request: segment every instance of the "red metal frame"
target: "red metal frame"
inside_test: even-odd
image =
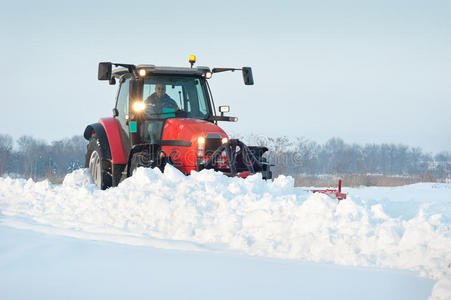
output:
[[[203,156],[197,156],[198,148],[198,144],[197,140],[199,136],[206,136],[211,133],[219,134],[221,138],[228,137],[226,133],[218,126],[212,123],[203,120],[186,118],[171,118],[166,120],[162,134],[162,140],[175,140],[191,142],[191,146],[188,147],[184,146],[162,146],[162,150],[172,159],[174,166],[185,174],[190,174],[192,170],[196,170],[196,159]]]
[[[338,200],[342,200],[346,199],[347,195],[347,194],[341,192],[341,190],[342,180],[340,179],[338,183],[338,190],[332,189],[314,190],[311,191],[314,193],[322,193],[327,195]]]
[[[110,118],[103,118],[99,120],[99,122],[105,130],[108,140],[113,164],[126,164],[127,162],[125,158],[119,131],[120,127],[119,121],[112,117]]]
[[[252,173],[248,171],[244,171],[240,173],[237,175],[237,176],[241,178],[247,178],[249,176],[255,175],[255,173]]]

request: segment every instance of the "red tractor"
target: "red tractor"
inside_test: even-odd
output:
[[[192,170],[212,169],[223,172],[227,175],[244,177],[261,172],[263,179],[272,179],[270,165],[262,155],[268,150],[266,147],[248,146],[236,139],[229,139],[228,135],[217,125],[218,121],[238,121],[235,117],[224,116],[224,112],[229,112],[229,106],[219,106],[220,116],[216,115],[214,104],[208,82],[213,73],[241,70],[245,85],[254,85],[251,67],[244,67],[240,69],[224,68],[193,67],[196,57],[190,56],[191,67],[166,67],[151,65],[139,65],[105,62],[99,63],[98,80],[107,80],[113,85],[118,81],[119,85],[113,117],[103,118],[98,122],[87,126],[83,135],[89,141],[86,157],[86,166],[90,171],[96,184],[102,189],[117,185],[124,179],[132,175],[136,167],[157,167],[163,172],[166,164],[172,165],[188,176]],[[119,67],[113,70],[112,66]]]

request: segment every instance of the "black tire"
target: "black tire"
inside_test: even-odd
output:
[[[105,155],[102,150],[100,143],[96,136],[92,136],[89,141],[87,148],[86,158],[85,163],[85,167],[89,169],[95,183],[100,189],[104,190],[112,186],[112,182],[111,171],[109,172],[108,166],[111,166],[111,163],[105,159]]]

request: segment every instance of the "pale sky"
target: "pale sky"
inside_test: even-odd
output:
[[[451,151],[451,1],[284,1],[271,2],[257,1],[191,1],[181,4],[174,1],[79,1],[68,3],[61,1],[26,1],[19,3],[3,3],[0,12],[1,45],[0,49],[2,117],[0,121],[0,133],[9,134],[16,138],[25,134],[50,141],[83,133],[85,126],[111,114],[117,87],[97,80],[98,61],[111,61],[123,63],[188,66],[188,54],[196,54],[199,65],[214,67],[253,67],[255,86],[244,86],[240,72],[215,74],[210,82],[216,105],[231,105],[231,115],[239,117],[239,123],[220,123],[224,129],[245,135],[250,134],[301,136],[321,143],[332,137],[340,137],[349,143],[400,143],[420,147],[429,152]]]

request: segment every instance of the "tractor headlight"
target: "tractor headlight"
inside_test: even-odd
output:
[[[205,142],[205,138],[203,136],[199,136],[197,140],[197,141],[199,145],[203,145]]]
[[[147,73],[146,70],[147,69],[142,68],[138,70],[138,73],[140,77],[145,77]]]
[[[212,76],[212,72],[206,72],[205,74],[205,78],[208,79],[210,79]]]
[[[226,137],[222,138],[221,142],[222,140],[222,144],[224,144],[228,142],[230,140]]]
[[[144,110],[146,106],[144,102],[138,102],[140,101],[133,103],[133,110],[137,112],[140,112]]]
[[[198,143],[197,156],[203,156],[204,154],[205,138],[206,137],[200,136],[199,136],[197,140]]]

